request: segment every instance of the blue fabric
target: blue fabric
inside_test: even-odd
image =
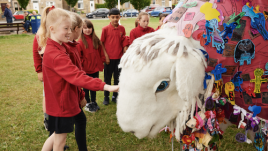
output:
[[[6,18],[7,23],[13,23],[13,22],[12,18]]]
[[[24,24],[25,31],[28,31],[29,27],[31,24],[29,20],[27,20]]]
[[[5,7],[4,16],[8,19],[12,19],[13,17],[13,15],[10,9],[6,8]]]

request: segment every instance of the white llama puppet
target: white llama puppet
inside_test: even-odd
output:
[[[180,25],[185,25],[190,22],[195,25],[197,21],[204,19],[205,15],[200,12],[196,12],[195,18],[191,21],[185,22],[181,21],[184,17],[177,23],[170,23],[164,25],[161,30],[148,34],[136,39],[123,56],[119,65],[122,69],[119,81],[120,88],[117,103],[117,117],[119,125],[124,132],[132,132],[137,138],[150,137],[155,136],[164,125],[169,125],[171,130],[176,129],[175,133],[176,139],[180,140],[180,135],[186,127],[185,123],[189,116],[193,117],[196,103],[198,104],[198,107],[203,109],[201,101],[199,99],[199,94],[204,94],[203,82],[205,75],[205,69],[207,65],[203,54],[199,49],[204,49],[200,44],[200,42],[193,39],[192,37],[188,38],[182,35]],[[198,1],[197,7],[201,6],[206,2]],[[190,7],[187,12],[192,10]],[[194,0],[188,0],[189,3]],[[199,27],[194,26],[196,30]],[[211,85],[208,89],[212,89]]]

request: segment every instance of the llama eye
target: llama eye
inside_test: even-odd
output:
[[[164,89],[168,88],[169,82],[167,81],[162,81],[158,87],[157,88],[156,92],[160,92],[166,90]]]

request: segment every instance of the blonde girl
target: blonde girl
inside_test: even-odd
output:
[[[51,151],[52,149],[56,151],[62,150],[66,142],[67,134],[72,132],[74,128],[75,118],[81,112],[81,108],[85,105],[83,97],[80,87],[84,87],[88,89],[97,91],[99,90],[118,91],[119,87],[107,85],[99,79],[89,77],[78,67],[79,61],[76,66],[71,59],[64,43],[68,43],[72,35],[72,23],[70,15],[65,10],[53,7],[47,7],[43,10],[39,37],[39,42],[43,52],[44,52],[43,59],[43,76],[46,104],[46,112],[49,116],[49,122],[48,126],[49,130],[54,132],[46,141],[43,146],[42,151]]]

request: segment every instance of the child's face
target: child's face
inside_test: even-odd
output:
[[[86,35],[91,35],[92,33],[92,28],[88,28],[86,24],[83,24],[83,33]]]
[[[111,22],[111,24],[115,27],[117,27],[119,25],[120,15],[110,15],[109,18]]]
[[[28,14],[28,12],[24,12],[24,15],[27,16]]]
[[[81,34],[82,30],[82,25],[79,29],[78,25],[73,32],[72,31],[73,37],[74,39],[78,39]]]
[[[159,19],[159,23],[161,27],[162,26],[163,22],[165,18],[166,17],[162,17],[160,21]]]
[[[140,26],[144,28],[147,28],[149,23],[149,16],[148,15],[145,15],[141,16],[141,19],[139,21]]]
[[[63,21],[59,24],[52,26],[50,26],[51,36],[52,39],[57,42],[61,44],[63,42],[67,43],[69,40],[70,36],[72,32],[71,31],[71,20],[69,19],[65,19],[67,20],[61,20]]]

